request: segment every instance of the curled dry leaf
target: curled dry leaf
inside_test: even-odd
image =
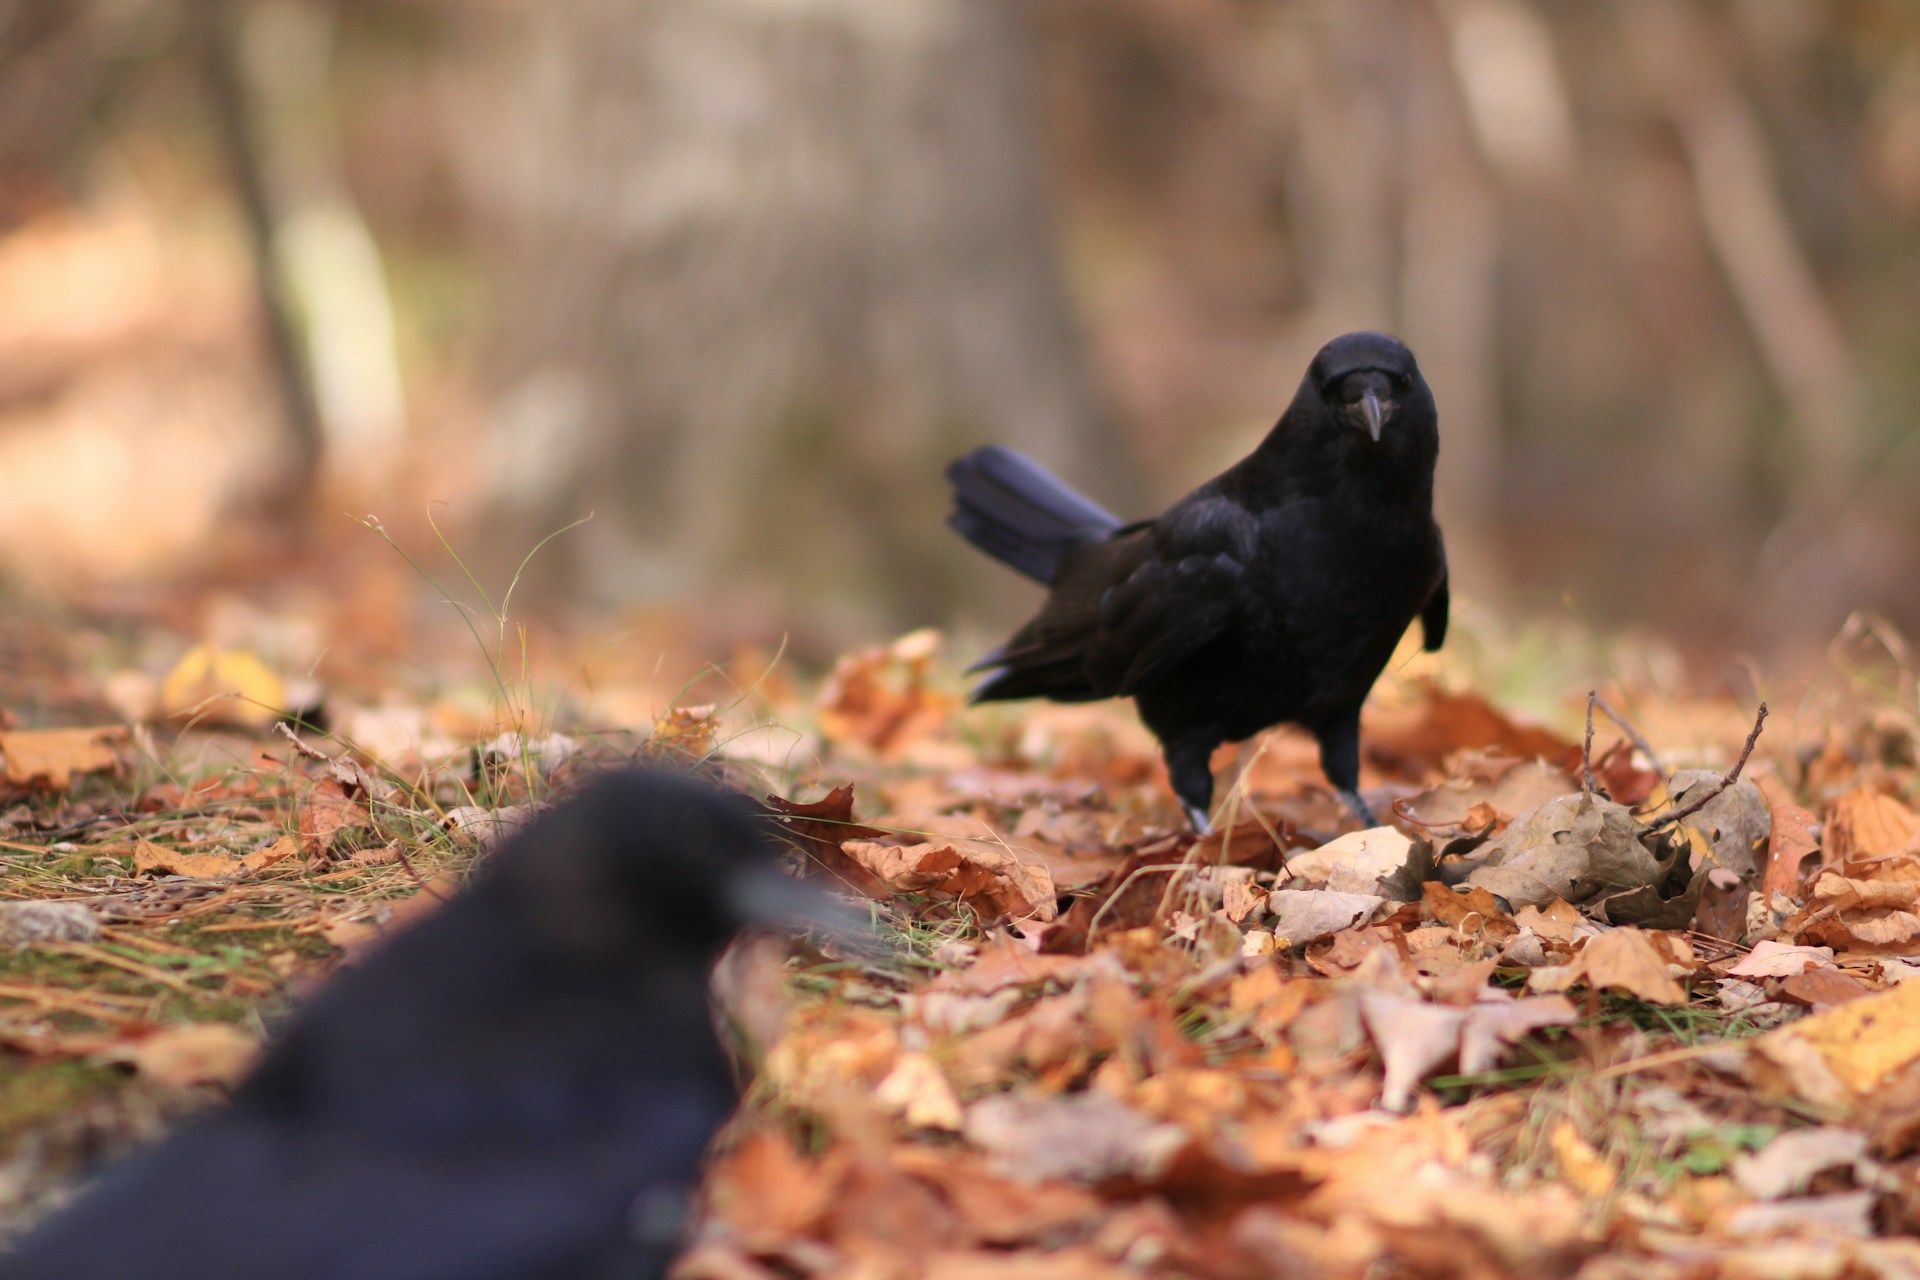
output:
[[[493,848],[535,817],[545,806],[534,804],[523,804],[494,809],[486,809],[475,806],[462,806],[449,809],[442,818],[441,825],[459,839],[485,850]]]
[[[300,843],[288,835],[238,857],[224,850],[208,852],[167,848],[144,838],[137,839],[132,850],[135,874],[172,874],[203,880],[230,880],[254,873],[300,852]]]
[[[1694,966],[1691,948],[1671,935],[1648,933],[1633,927],[1618,927],[1589,939],[1568,965],[1532,970],[1528,978],[1531,990],[1559,993],[1581,983],[1592,988],[1620,990],[1650,1003],[1679,1005],[1687,1003],[1687,993],[1670,972],[1670,964],[1690,972]]]
[[[955,1132],[962,1128],[962,1110],[947,1079],[929,1055],[917,1052],[907,1052],[900,1055],[891,1071],[878,1085],[875,1096],[880,1105],[900,1115],[909,1127]]]
[[[1920,850],[1920,816],[1892,796],[1867,788],[1856,788],[1836,800],[1827,816],[1826,864],[1831,865],[1857,858],[1870,859]]]
[[[1301,946],[1368,922],[1387,899],[1376,895],[1338,892],[1329,890],[1289,890],[1272,891],[1267,900],[1267,907],[1273,918],[1271,931],[1279,948]]]
[[[1768,896],[1776,893],[1797,896],[1803,882],[1808,861],[1821,853],[1816,832],[1818,819],[1811,812],[1789,801],[1773,803],[1770,814],[1770,836],[1766,862],[1761,881],[1761,891]]]
[[[1766,854],[1772,820],[1771,809],[1761,789],[1749,779],[1742,779],[1718,793],[1697,812],[1682,821],[1684,825],[1702,834],[1714,864],[1732,871],[1750,885],[1758,882]],[[1708,770],[1676,770],[1671,783],[1674,804],[1682,807],[1721,782],[1723,774]]]
[[[1557,898],[1578,904],[1600,896],[1658,885],[1669,869],[1645,846],[1630,812],[1623,806],[1583,793],[1573,793],[1555,798],[1516,820],[1484,849],[1465,883],[1487,889],[1516,909],[1529,905],[1542,906]]]
[[[835,744],[853,744],[885,757],[896,756],[917,739],[941,729],[958,703],[951,695],[931,688],[930,669],[944,642],[940,633],[929,628],[906,634],[885,647],[846,656],[837,663],[821,692],[819,717],[821,732]]]
[[[1058,914],[1055,888],[1050,872],[1041,863],[1020,861],[1011,851],[981,842],[939,841],[902,845],[869,840],[847,840],[841,846],[845,854],[893,891],[913,893],[933,891],[961,899],[987,919],[1030,919],[1049,922]]]
[[[1816,874],[1808,891],[1805,909],[1786,923],[1785,930],[1807,942],[1866,952],[1909,952],[1915,939],[1920,937],[1920,858],[1912,855],[1850,858]]]
[[[889,896],[889,888],[882,879],[870,872],[843,850],[842,843],[851,839],[880,839],[888,833],[859,823],[854,819],[854,788],[847,784],[832,789],[819,801],[803,802],[768,794],[765,802],[784,832],[805,857],[801,867],[803,876],[823,875],[852,890],[879,899]]]
[[[5,781],[14,788],[58,791],[68,788],[76,775],[118,771],[121,764],[121,751],[130,741],[130,731],[122,725],[90,728],[19,730],[0,731],[0,765]]]
[[[1293,855],[1286,864],[1292,887],[1328,889],[1342,894],[1385,895],[1380,882],[1404,868],[1412,851],[1412,839],[1396,829],[1384,826],[1345,834],[1317,848]]]
[[[1831,947],[1792,946],[1772,940],[1762,940],[1754,945],[1751,951],[1737,963],[1726,970],[1728,975],[1749,978],[1783,978],[1832,963],[1834,954]]]

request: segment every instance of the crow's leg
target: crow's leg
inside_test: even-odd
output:
[[[1190,739],[1165,746],[1164,752],[1172,786],[1196,834],[1205,836],[1211,832],[1210,808],[1214,785],[1210,764],[1216,741]]]
[[[1345,805],[1364,826],[1370,828],[1380,824],[1358,791],[1359,771],[1359,712],[1355,711],[1323,724],[1316,731],[1323,770]]]

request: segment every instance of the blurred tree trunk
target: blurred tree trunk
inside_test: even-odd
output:
[[[849,0],[656,0],[648,5],[582,0],[528,8],[494,49],[507,127],[475,134],[475,170],[510,256],[509,326],[501,345],[502,419],[496,490],[507,516],[489,537],[518,547],[594,509],[594,521],[557,543],[581,589],[610,600],[699,588],[721,575],[779,582],[784,593],[845,607],[884,601],[897,617],[929,615],[952,603],[957,546],[945,529],[941,469],[949,456],[986,439],[1017,443],[1105,500],[1124,503],[1129,478],[1090,380],[1058,272],[1037,147],[1037,104],[1025,27],[1015,0],[922,0],[909,6]]]

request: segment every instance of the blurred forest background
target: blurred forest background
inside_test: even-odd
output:
[[[553,530],[594,514],[540,553],[527,586],[544,605],[623,610],[682,601],[719,629],[793,636],[817,653],[923,621],[1007,621],[1033,598],[945,532],[944,461],[982,441],[1014,443],[1127,515],[1155,509],[1242,454],[1285,406],[1313,349],[1350,327],[1396,331],[1420,356],[1443,412],[1442,505],[1461,594],[1507,616],[1553,611],[1742,651],[1821,644],[1858,607],[1920,625],[1920,7],[1906,0],[1800,4],[1769,0],[607,0],[0,0],[0,574],[20,588],[148,582],[322,552],[335,567],[390,554],[342,512],[377,512],[409,544],[432,546],[426,512],[497,576]]]

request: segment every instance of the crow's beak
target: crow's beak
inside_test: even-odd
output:
[[[1366,428],[1371,439],[1375,444],[1380,441],[1385,419],[1385,410],[1377,393],[1371,388],[1364,392],[1360,405]]]
[[[863,951],[878,948],[879,942],[873,930],[870,914],[814,885],[768,867],[749,870],[735,876],[727,886],[727,902],[737,920],[745,926],[793,933],[818,932],[851,949]]]

